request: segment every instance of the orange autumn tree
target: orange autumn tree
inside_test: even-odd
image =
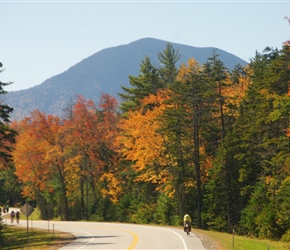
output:
[[[101,95],[99,107],[97,114],[100,130],[102,135],[102,139],[99,148],[99,154],[96,156],[101,156],[104,163],[104,168],[105,170],[100,179],[103,183],[102,187],[101,192],[103,196],[108,196],[113,203],[117,203],[121,194],[123,193],[121,186],[122,181],[118,177],[119,168],[118,170],[119,155],[117,153],[117,149],[115,141],[117,136],[119,135],[118,123],[119,121],[118,106],[117,99],[107,94]]]
[[[59,204],[65,220],[69,220],[68,202],[66,196],[66,192],[65,173],[62,159],[61,150],[58,143],[59,142],[58,135],[61,124],[59,118],[51,115],[47,115],[36,110],[32,112],[30,117],[24,119],[19,123],[20,131],[17,141],[15,150],[13,154],[16,171],[16,173],[19,179],[23,184],[23,195],[32,199],[36,199],[38,202],[43,213],[48,202],[53,203],[53,201]]]
[[[103,95],[100,100],[100,104],[97,108],[92,100],[85,100],[82,96],[78,96],[76,104],[73,108],[71,118],[64,122],[64,128],[62,132],[65,143],[67,145],[66,150],[67,155],[65,165],[70,179],[72,183],[69,187],[68,194],[72,197],[80,197],[81,206],[87,211],[89,206],[98,206],[101,195],[108,196],[112,202],[116,202],[121,192],[119,182],[115,175],[117,171],[116,165],[117,159],[114,149],[114,145],[113,141],[116,136],[117,130],[116,124],[118,119],[117,111],[117,104],[116,99],[107,95]]]
[[[96,146],[97,142],[95,138],[95,130],[97,126],[96,111],[95,104],[91,100],[89,101],[85,100],[82,96],[79,96],[75,105],[72,111],[72,117],[64,122],[63,137],[67,146],[66,149],[66,154],[68,154],[65,164],[69,177],[70,175],[71,184],[69,187],[69,195],[72,195],[74,191],[80,190],[82,207],[84,204],[84,189],[90,187],[94,200],[97,200],[95,183],[98,176],[98,169],[95,163],[92,162],[92,152]]]
[[[157,119],[161,116],[165,107],[163,102],[167,97],[166,91],[159,91],[156,96],[151,94],[143,99],[141,102],[141,108],[135,111],[129,111],[126,117],[121,120],[119,125],[121,132],[117,139],[118,143],[120,144],[119,148],[119,152],[123,155],[125,159],[133,163],[132,169],[137,173],[136,181],[149,182],[155,185],[157,190],[164,191],[170,195],[173,190],[171,184],[172,175],[168,171],[167,167],[170,160],[169,155],[166,155],[164,145],[166,138],[159,133],[158,130],[161,126],[161,122]],[[153,107],[148,110],[148,106]]]

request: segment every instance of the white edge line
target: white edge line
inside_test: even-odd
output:
[[[184,250],[187,250],[187,246],[182,236],[178,233],[172,230],[168,229],[161,228],[164,230],[169,231],[177,235],[178,235],[178,236],[182,241],[184,246]]]
[[[92,237],[90,241],[84,244],[79,248],[76,249],[79,250],[83,248],[87,245],[91,243],[95,238],[93,235],[94,234],[89,233],[85,231],[74,230],[70,233],[75,232],[79,232],[91,235]],[[72,244],[79,239],[80,235],[78,238],[76,235],[77,239],[70,244]],[[69,245],[69,244],[65,246],[64,247],[64,248]],[[61,231],[61,229],[57,229],[60,231]]]

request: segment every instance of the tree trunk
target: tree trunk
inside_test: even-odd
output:
[[[199,150],[199,134],[198,115],[198,107],[195,108],[194,119],[194,162],[196,178],[196,182],[197,200],[197,224],[198,228],[202,228],[202,222],[201,218],[202,204],[201,184],[200,164]]]
[[[69,211],[68,201],[67,198],[66,193],[67,189],[66,191],[66,186],[63,174],[61,169],[59,165],[57,165],[57,167],[59,174],[61,185],[62,194],[61,194],[63,201],[63,206],[62,204],[63,210],[64,220],[66,220],[66,221],[70,220]]]

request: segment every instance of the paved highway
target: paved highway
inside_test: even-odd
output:
[[[192,249],[199,250],[203,250],[205,249],[200,239],[193,233],[187,237],[181,227],[180,229],[169,227],[138,225],[134,224],[112,223],[88,222],[41,221],[29,221],[29,227],[53,230],[65,232],[75,235],[77,239],[71,243],[60,249],[65,250],[74,250],[101,249],[103,250],[108,249],[112,249],[116,250],[120,249],[137,250],[147,250],[151,249],[158,250],[179,249],[188,250]],[[27,220],[20,220],[19,226],[26,227],[27,225]],[[10,225],[10,220],[6,222]]]

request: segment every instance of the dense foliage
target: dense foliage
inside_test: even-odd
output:
[[[195,227],[230,232],[234,229],[239,233],[264,238],[290,240],[289,198],[290,184],[290,129],[289,125],[290,111],[290,50],[286,44],[281,50],[267,48],[261,53],[257,53],[248,66],[244,68],[238,65],[232,70],[227,69],[214,51],[203,66],[193,59],[177,68],[179,54],[169,43],[163,52],[158,53],[161,68],[154,67],[147,56],[141,63],[139,76],[129,76],[132,88],[123,88],[120,105],[115,98],[104,94],[97,104],[80,96],[73,107],[67,109],[63,119],[34,110],[29,117],[11,124],[19,133],[13,154],[15,173],[22,184],[22,195],[28,200],[36,201],[44,219],[59,217],[64,220],[88,220],[181,225],[184,213],[191,213]],[[2,168],[0,174],[7,170]]]

